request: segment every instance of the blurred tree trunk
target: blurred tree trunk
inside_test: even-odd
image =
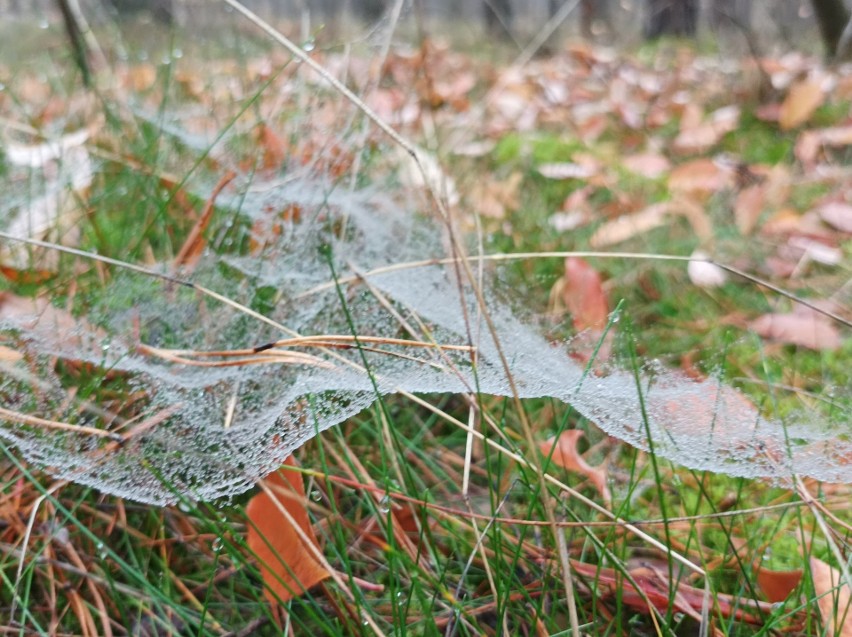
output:
[[[697,28],[698,0],[647,0],[648,14],[645,31],[646,38],[653,39],[663,36],[671,36],[694,37]]]
[[[710,7],[709,18],[710,24],[713,28],[720,29],[749,29],[751,25],[751,0],[714,0]]]
[[[850,26],[850,13],[842,0],[811,0],[812,5],[828,59],[850,59],[852,55],[852,47],[849,42],[852,38],[852,26]]]
[[[511,38],[511,25],[513,14],[511,0],[484,0],[483,7],[483,15],[486,31],[491,35]]]
[[[589,38],[593,37],[598,29],[602,28],[609,33],[613,33],[612,22],[610,16],[609,0],[582,0],[581,7],[581,31],[584,37]],[[551,0],[551,7],[556,3],[557,9],[561,2]],[[553,12],[551,8],[551,16]]]
[[[174,8],[171,0],[109,0],[110,4],[114,7],[120,16],[145,11],[149,11],[155,20],[163,24],[172,24],[174,17]]]
[[[384,14],[386,7],[386,0],[357,0],[354,3],[355,8],[360,18],[369,23],[378,21]]]

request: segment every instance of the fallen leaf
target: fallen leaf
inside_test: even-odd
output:
[[[211,220],[215,209],[215,200],[222,191],[236,176],[236,172],[230,171],[221,177],[219,181],[214,187],[198,219],[174,259],[174,267],[195,265],[202,255],[206,243],[203,235]]]
[[[668,183],[669,190],[694,194],[713,194],[732,184],[732,172],[720,166],[711,159],[701,158],[677,166],[671,172]]]
[[[562,290],[562,301],[572,316],[573,324],[576,329],[580,331],[592,328],[600,330],[607,324],[609,316],[608,300],[602,286],[602,279],[599,273],[582,258],[574,257],[568,257],[565,261],[565,271],[564,286]]]
[[[789,596],[798,586],[803,574],[802,569],[791,571],[775,571],[758,567],[755,569],[757,582],[765,597],[770,603],[777,603],[785,601]]]
[[[767,187],[767,183],[758,183],[746,187],[738,192],[734,205],[734,214],[735,222],[741,234],[746,235],[750,234],[756,226],[759,218],[763,210],[766,201]]]
[[[843,254],[839,248],[828,245],[820,241],[804,236],[793,236],[788,239],[787,245],[808,259],[825,265],[834,266],[838,265],[842,262]]]
[[[852,205],[845,203],[835,202],[831,202],[825,204],[819,208],[819,213],[822,220],[836,229],[846,233],[852,233]]]
[[[610,246],[627,240],[663,225],[671,208],[670,201],[653,204],[638,212],[621,216],[600,226],[590,238],[590,246],[596,249]]]
[[[852,145],[852,126],[834,127],[816,130],[803,131],[798,138],[794,150],[795,157],[805,166],[812,166],[823,147],[838,147]]]
[[[0,362],[13,363],[17,362],[23,359],[23,354],[19,351],[0,344]]]
[[[818,607],[827,634],[836,637],[852,637],[852,593],[847,582],[841,582],[841,576],[840,572],[817,558],[809,558],[809,565]]]
[[[634,173],[649,179],[656,179],[668,172],[671,168],[671,163],[665,156],[655,153],[643,153],[626,157],[622,161],[623,166]]]
[[[673,150],[683,153],[694,153],[705,152],[714,146],[728,133],[735,130],[739,122],[740,110],[738,106],[728,106],[716,110],[706,121],[684,126],[685,119],[681,123],[681,130],[672,145]]]
[[[272,604],[284,603],[295,596],[299,596],[312,587],[330,576],[329,572],[318,562],[309,548],[304,545],[302,536],[306,536],[317,550],[318,546],[305,506],[305,493],[301,475],[294,471],[285,470],[273,472],[264,481],[276,493],[276,501],[265,491],[254,496],[246,507],[246,515],[249,522],[247,533],[247,544],[258,560],[266,589],[265,594]],[[297,531],[278,507],[284,507],[303,533]],[[284,463],[289,466],[296,466],[290,456]]]
[[[594,354],[596,363],[608,360],[611,351],[613,332],[603,333],[609,320],[608,300],[604,291],[600,274],[582,258],[568,257],[565,262],[565,275],[558,280],[551,290],[551,304],[557,315],[562,307],[572,315],[573,325],[579,333],[572,343],[574,354],[578,359],[588,363]]]
[[[706,604],[706,593],[704,589],[690,586],[680,577],[670,582],[666,569],[642,566],[630,569],[630,580],[626,579],[621,571],[597,565],[591,565],[572,560],[571,569],[594,583],[598,593],[605,597],[617,595],[622,604],[643,613],[651,613],[648,602],[659,611],[664,612],[674,609],[701,621],[701,612]],[[757,625],[763,624],[761,617],[771,613],[772,609],[768,603],[722,593],[715,593],[713,598],[714,612],[720,616]]]
[[[261,123],[256,133],[256,142],[259,148],[263,150],[262,157],[262,165],[264,169],[271,171],[276,171],[281,168],[287,156],[288,147],[286,141],[265,123]]]
[[[584,225],[589,221],[588,215],[583,211],[579,210],[575,210],[570,212],[561,212],[555,213],[549,217],[548,222],[557,232],[568,232]]]
[[[794,312],[792,313],[771,313],[762,315],[749,324],[750,328],[762,337],[774,340],[782,343],[796,345],[815,350],[834,350],[840,347],[841,343],[840,334],[833,324],[820,315],[813,312]]]
[[[147,90],[153,86],[156,81],[157,75],[156,68],[151,64],[139,64],[130,68],[126,77],[126,82],[133,91],[138,93]]]
[[[822,105],[826,97],[822,82],[806,79],[792,85],[780,107],[779,118],[779,124],[782,130],[789,130],[797,127],[809,120],[818,107]]]
[[[543,164],[538,167],[538,172],[543,176],[547,178],[556,180],[575,179],[585,180],[593,176],[598,172],[592,165],[567,162],[561,163],[549,163]]]
[[[50,162],[61,159],[71,149],[83,146],[89,138],[89,132],[86,128],[64,135],[57,139],[34,145],[28,145],[11,142],[6,143],[4,147],[6,158],[12,165],[25,166],[31,168],[42,168]]]
[[[584,434],[583,430],[565,430],[557,437],[551,438],[539,445],[540,450],[543,455],[550,458],[551,462],[567,470],[579,473],[589,479],[598,491],[607,505],[611,504],[611,495],[606,482],[606,468],[602,465],[595,467],[589,465],[578,451],[577,446]]]
[[[505,217],[506,213],[514,211],[520,206],[519,191],[523,176],[520,172],[514,172],[507,178],[502,180],[490,179],[481,180],[474,185],[470,195],[474,209],[482,216],[498,219]]]

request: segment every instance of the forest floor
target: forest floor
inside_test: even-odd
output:
[[[451,47],[434,36],[408,46],[374,35],[366,46],[337,46],[309,37],[299,49],[357,96],[355,103],[303,61],[241,26],[226,38],[127,38],[98,33],[103,59],[92,90],[85,89],[55,24],[0,65],[0,286],[0,579],[0,623],[9,634],[160,635],[355,634],[852,635],[849,570],[852,394],[852,67],[831,67],[806,54],[736,58],[667,40],[626,52],[579,41],[515,63]],[[518,401],[508,380],[503,397],[442,389],[386,395],[379,377],[405,369],[366,362],[378,354],[409,361],[409,340],[435,343],[436,326],[395,297],[385,298],[361,269],[338,272],[327,245],[314,250],[332,269],[286,259],[304,226],[354,247],[352,215],[381,215],[385,205],[411,222],[377,219],[412,242],[390,247],[389,264],[453,257],[445,273],[465,292],[433,301],[451,306],[468,297],[474,313],[494,311],[498,341],[514,339],[499,321],[509,309],[589,378],[614,383],[625,373],[640,407],[621,419],[609,417],[623,406],[598,396],[594,414],[551,393]],[[272,422],[262,436],[239,417],[279,405],[265,382],[300,383],[321,376],[338,352],[376,384],[375,403],[316,436],[335,400],[330,391],[280,406],[294,421]],[[188,452],[165,441],[183,431],[206,432],[214,406],[236,444],[258,444],[240,463],[211,446],[204,468],[181,464]],[[282,346],[258,347],[277,326],[338,326],[298,357]],[[336,319],[298,314],[319,281],[327,279]],[[265,478],[293,427],[303,440],[284,471]],[[394,309],[394,319],[356,329],[365,302]],[[367,231],[362,266],[384,267]],[[487,325],[478,336],[458,334],[457,351],[475,351]],[[672,397],[657,411],[655,382],[670,388]],[[753,418],[754,429],[724,429],[733,418]],[[702,442],[701,457],[676,444],[688,437]],[[279,379],[253,371],[274,362],[284,368]],[[498,268],[480,256],[515,254]]]

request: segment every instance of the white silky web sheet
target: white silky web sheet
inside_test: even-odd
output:
[[[65,327],[60,339],[50,319],[6,318],[0,329],[28,353],[28,360],[3,367],[0,391],[6,407],[26,414],[100,428],[116,426],[108,414],[127,400],[116,396],[81,409],[81,399],[68,401],[68,388],[54,370],[54,357],[85,362],[108,372],[145,405],[139,419],[120,430],[122,434],[159,414],[163,421],[144,427],[121,444],[88,435],[5,421],[0,422],[0,435],[31,463],[61,477],[122,497],[154,504],[173,503],[180,494],[202,501],[242,493],[310,438],[370,406],[377,398],[370,376],[359,369],[365,358],[381,393],[479,392],[507,397],[511,390],[490,334],[477,318],[479,309],[469,289],[460,286],[453,267],[433,265],[375,274],[368,281],[410,325],[426,324],[436,343],[466,345],[471,333],[477,348],[475,371],[468,353],[381,346],[404,356],[353,349],[310,350],[330,363],[327,368],[273,364],[202,369],[173,363],[139,352],[138,342],[155,347],[203,350],[250,348],[288,335],[194,290],[135,273],[117,271],[72,335]],[[602,374],[584,374],[584,367],[513,316],[487,272],[483,283],[490,314],[522,398],[549,396],[565,402],[610,435],[687,467],[749,477],[784,478],[794,472],[829,481],[852,481],[850,424],[841,413],[832,426],[810,413],[779,420],[766,419],[739,392],[714,379],[699,383],[656,366],[652,375],[615,367]],[[244,184],[217,199],[221,210],[235,210],[268,244],[242,256],[226,249],[209,251],[192,274],[192,281],[258,310],[300,335],[351,334],[336,287],[307,295],[303,293],[331,280],[329,254],[338,278],[412,260],[445,256],[440,226],[416,216],[376,190],[347,190],[308,175],[279,182]],[[364,283],[348,282],[339,286],[359,336],[409,337]],[[282,210],[293,203],[301,208],[301,220],[270,232],[268,210]],[[224,427],[232,400],[235,407],[229,428]],[[202,199],[211,189],[198,186]],[[33,390],[33,369],[39,381]]]

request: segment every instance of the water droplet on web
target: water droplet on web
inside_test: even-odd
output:
[[[314,38],[310,38],[302,44],[302,49],[306,52],[311,52],[315,49],[316,43]]]
[[[194,509],[194,504],[189,501],[183,499],[178,503],[178,508],[181,512],[188,513]]]
[[[316,502],[320,502],[322,499],[322,494],[320,490],[318,489],[313,489],[311,492],[311,499]]]

